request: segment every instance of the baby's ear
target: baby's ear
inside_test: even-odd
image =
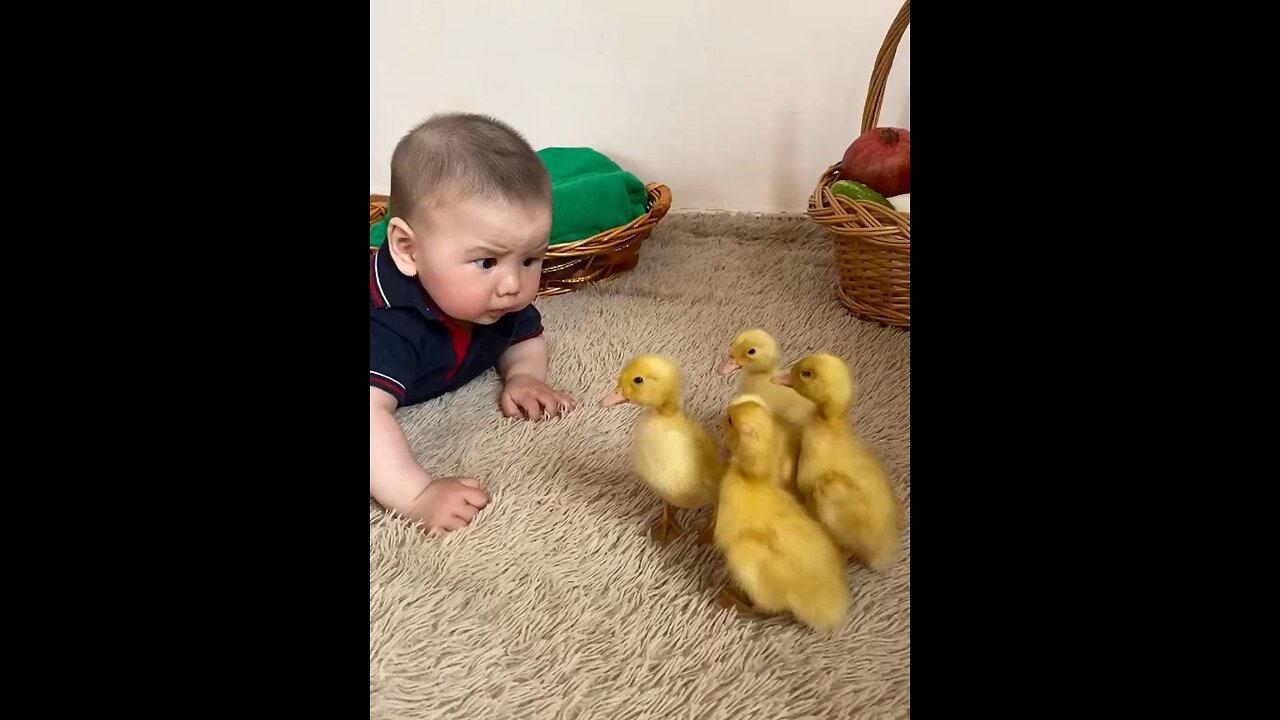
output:
[[[401,217],[392,217],[389,221],[387,226],[385,243],[392,254],[393,259],[398,269],[407,276],[416,276],[417,272],[415,260],[417,249],[413,231]]]

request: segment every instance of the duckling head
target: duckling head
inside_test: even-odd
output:
[[[741,332],[732,341],[730,351],[730,360],[720,367],[718,371],[720,375],[733,375],[742,369],[750,373],[772,373],[776,371],[779,358],[776,341],[762,329],[755,328]]]
[[[791,387],[799,394],[815,403],[821,410],[824,417],[842,416],[848,409],[852,402],[855,386],[851,371],[843,360],[830,354],[818,353],[803,358],[792,366],[789,372],[780,373],[772,379],[775,383]]]
[[[641,406],[658,408],[670,411],[679,408],[681,377],[678,365],[672,359],[657,355],[646,354],[634,357],[625,364],[618,377],[617,388],[600,401],[600,406],[606,407],[627,403],[633,403]]]

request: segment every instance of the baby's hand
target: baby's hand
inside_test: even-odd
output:
[[[524,417],[532,420],[562,415],[573,410],[577,406],[572,398],[550,387],[543,382],[530,375],[516,375],[507,379],[505,387],[500,399],[500,404],[504,415],[508,417]]]
[[[468,525],[475,517],[479,510],[487,505],[489,497],[474,478],[462,478],[453,477],[435,479],[414,498],[409,520],[423,522],[423,529],[434,537]]]

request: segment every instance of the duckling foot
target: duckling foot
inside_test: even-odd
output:
[[[683,529],[676,520],[669,504],[664,503],[662,512],[658,519],[650,526],[654,539],[660,547],[666,547],[683,533]]]
[[[751,617],[765,617],[769,614],[758,610],[746,595],[727,582],[719,590],[716,597],[716,605],[722,608],[736,610],[739,614]]]

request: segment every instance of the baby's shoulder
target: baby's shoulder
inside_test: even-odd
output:
[[[369,330],[371,343],[380,339],[395,340],[418,347],[428,345],[438,340],[428,322],[417,312],[412,309],[391,307],[371,310]]]

